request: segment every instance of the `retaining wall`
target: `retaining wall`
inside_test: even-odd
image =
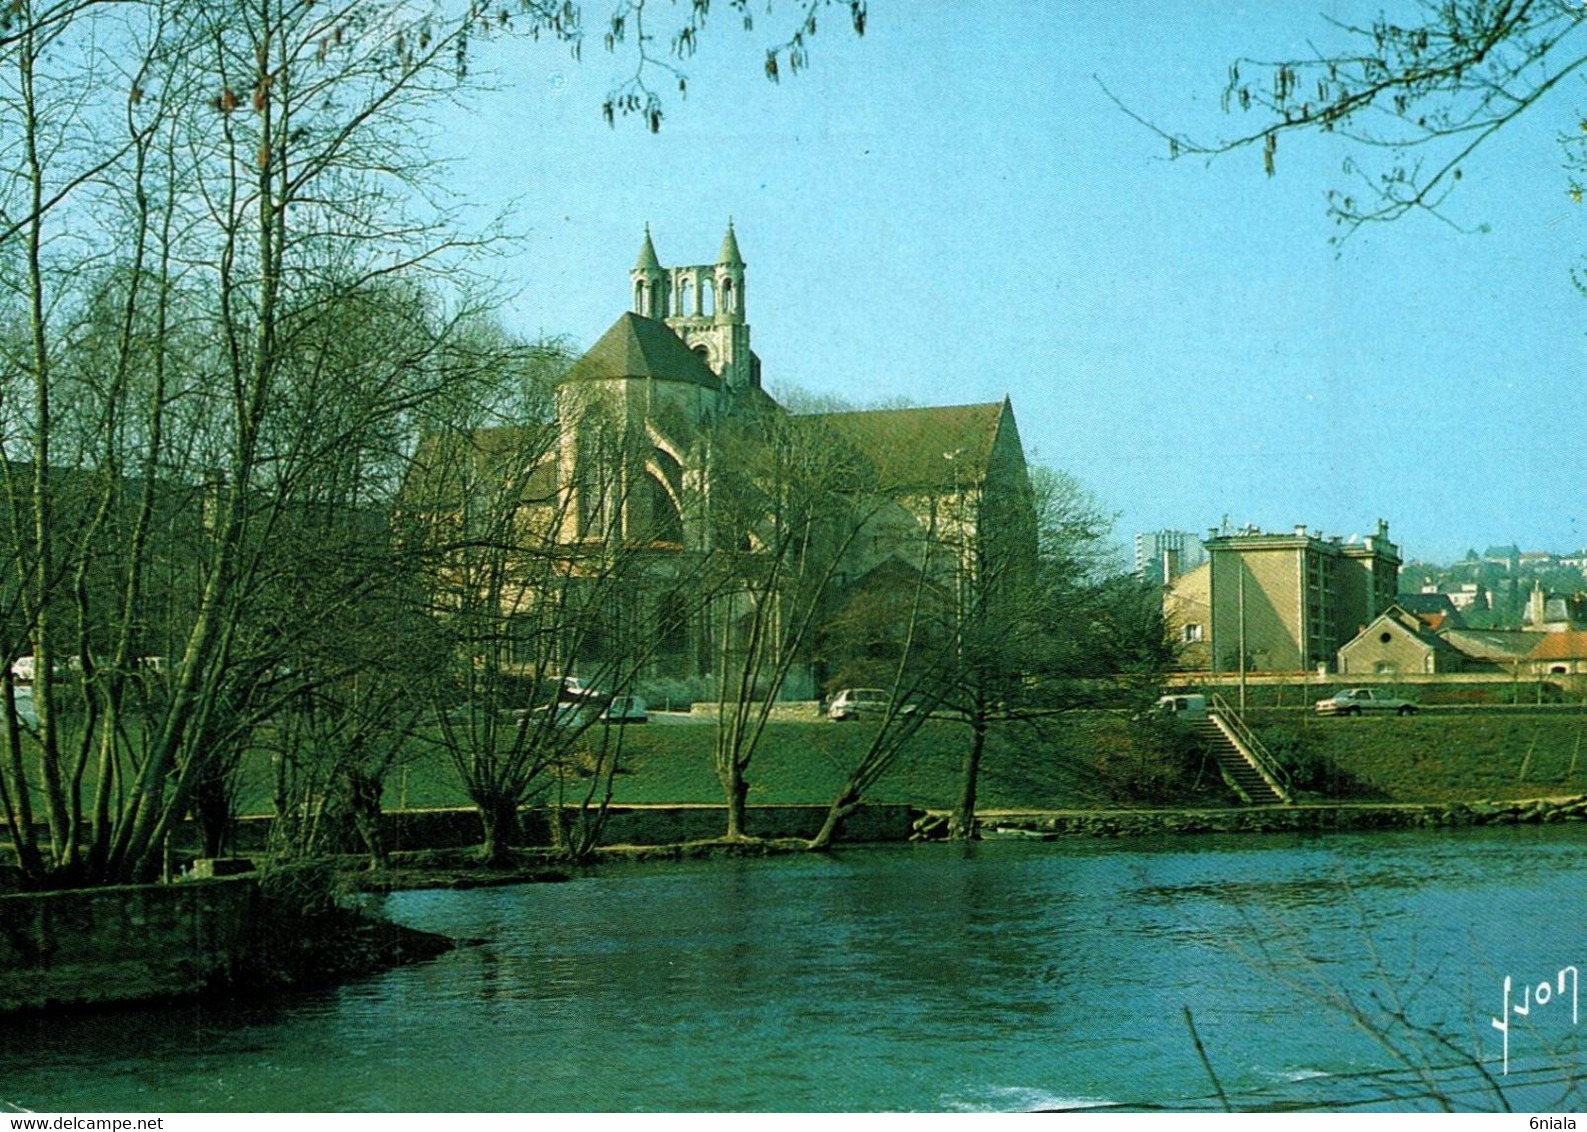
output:
[[[100,1004],[191,995],[213,985],[230,981],[249,962],[247,925],[258,912],[258,882],[249,876],[166,885],[128,886],[0,896],[0,1013],[65,1005]]]
[[[718,805],[677,805],[669,806],[611,806],[602,839],[604,844],[661,845],[721,837],[726,827],[725,807]],[[479,844],[483,833],[477,812],[470,807],[389,811],[384,815],[387,844],[393,851],[463,848]],[[809,838],[819,831],[827,811],[826,805],[750,805],[746,811],[747,834],[767,838]],[[843,820],[838,839],[850,842],[908,841],[916,811],[903,804],[864,805]],[[269,834],[270,816],[239,817],[230,838],[233,852],[246,853],[264,850]],[[551,845],[549,815],[543,807],[524,809],[519,843],[527,847]]]
[[[1297,832],[1474,826],[1587,820],[1587,795],[1508,802],[1405,804],[1361,804],[1234,807],[1216,810],[994,812],[980,814],[981,827],[990,831],[1007,831],[1050,837],[1085,836],[1134,836],[1159,834]]]

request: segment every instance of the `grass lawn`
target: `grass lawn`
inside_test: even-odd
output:
[[[1127,790],[1120,781],[1149,760],[1137,751],[1129,723],[1106,713],[1082,713],[1038,732],[1025,724],[994,727],[983,760],[979,804],[984,808],[1072,808],[1116,804]],[[863,723],[839,724],[823,721],[770,723],[748,771],[750,804],[828,803],[871,738],[871,729]],[[714,728],[708,724],[654,725],[627,728],[613,798],[617,804],[722,803],[722,793],[713,764]],[[870,795],[872,799],[942,809],[956,802],[963,758],[969,742],[969,729],[955,723],[929,722]],[[389,808],[469,805],[453,765],[431,744],[416,739],[409,758],[388,779],[384,801]],[[269,758],[263,755],[246,765],[240,792],[241,812],[268,812],[270,804]],[[568,782],[569,799],[577,796],[587,779]]]
[[[1289,750],[1332,763],[1342,775],[1341,794],[1356,785],[1358,797],[1411,802],[1519,798],[1587,793],[1587,714],[1490,715],[1426,713],[1409,717],[1325,718],[1255,711],[1248,718],[1277,756]]]
[[[1514,798],[1587,793],[1587,714],[1425,714],[1409,717],[1320,718],[1307,713],[1253,710],[1248,719],[1281,762],[1311,768],[1314,799],[1424,802]],[[1056,809],[1150,805],[1213,806],[1231,803],[1215,775],[1203,775],[1200,790],[1189,791],[1190,775],[1150,788],[1162,757],[1143,746],[1141,732],[1120,716],[1090,712],[1072,714],[1038,731],[1024,724],[994,727],[983,762],[979,804],[983,809]],[[870,738],[869,725],[822,722],[771,723],[748,771],[750,803],[827,803]],[[614,798],[618,804],[722,803],[713,765],[713,726],[654,724],[627,729]],[[942,810],[955,803],[969,730],[958,723],[929,722],[870,797]],[[410,756],[388,779],[384,801],[389,808],[469,805],[454,768],[432,743],[415,738]],[[270,755],[262,750],[245,761],[239,793],[240,813],[269,813],[272,777]],[[587,779],[568,782],[568,798],[577,797]]]

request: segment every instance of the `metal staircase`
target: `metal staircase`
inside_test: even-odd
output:
[[[1217,761],[1224,779],[1248,805],[1290,804],[1292,800],[1287,774],[1271,757],[1255,735],[1221,695],[1214,694],[1210,698],[1208,717],[1194,725],[1207,744],[1210,752]]]

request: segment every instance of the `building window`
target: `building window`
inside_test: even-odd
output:
[[[1200,643],[1203,639],[1203,628],[1201,624],[1197,623],[1188,623],[1182,626],[1182,643]]]

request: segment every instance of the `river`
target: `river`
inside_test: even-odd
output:
[[[485,941],[435,961],[267,1005],[172,1005],[90,1017],[13,1020],[0,1029],[0,1107],[76,1111],[649,1110],[1011,1110],[1105,1105],[1216,1108],[1218,1087],[1237,1105],[1389,1108],[1498,1107],[1487,1073],[1517,1109],[1581,1108],[1572,986],[1554,991],[1561,967],[1587,964],[1587,828],[1572,824],[1458,831],[924,845],[849,849],[830,855],[616,867],[564,884],[392,894],[384,911],[416,927]],[[1509,1075],[1502,1074],[1503,983],[1507,974],[1526,1016],[1511,1012]],[[1205,1048],[1205,1064],[1190,1036],[1186,1007]]]

